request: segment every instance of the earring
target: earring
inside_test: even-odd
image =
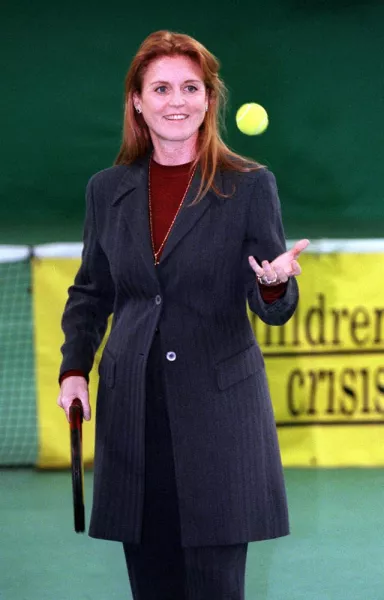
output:
[[[208,109],[208,103],[206,103],[205,106],[205,110],[207,113]]]
[[[139,106],[135,106],[136,112],[139,114],[141,114],[142,110],[141,109]]]

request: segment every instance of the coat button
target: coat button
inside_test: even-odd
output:
[[[172,351],[168,352],[167,351],[166,357],[168,361],[172,361],[171,362],[176,360],[176,353]]]
[[[155,300],[156,305],[160,305],[162,301],[162,299],[160,295],[156,295]]]

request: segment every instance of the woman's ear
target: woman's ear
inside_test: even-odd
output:
[[[206,94],[206,100],[205,107],[206,105],[206,110],[213,104],[215,103],[215,95],[211,89],[207,89]]]
[[[136,92],[134,92],[133,95],[133,101],[134,107],[137,113],[141,113],[142,111],[141,106],[141,102],[139,94]]]

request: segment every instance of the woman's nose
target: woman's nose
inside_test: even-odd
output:
[[[173,93],[170,99],[170,104],[173,106],[182,106],[185,102],[181,92],[178,91]]]

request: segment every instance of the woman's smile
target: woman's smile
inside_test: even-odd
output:
[[[184,120],[188,118],[188,115],[184,114],[172,114],[170,115],[165,115],[165,119],[173,121],[177,121]]]

